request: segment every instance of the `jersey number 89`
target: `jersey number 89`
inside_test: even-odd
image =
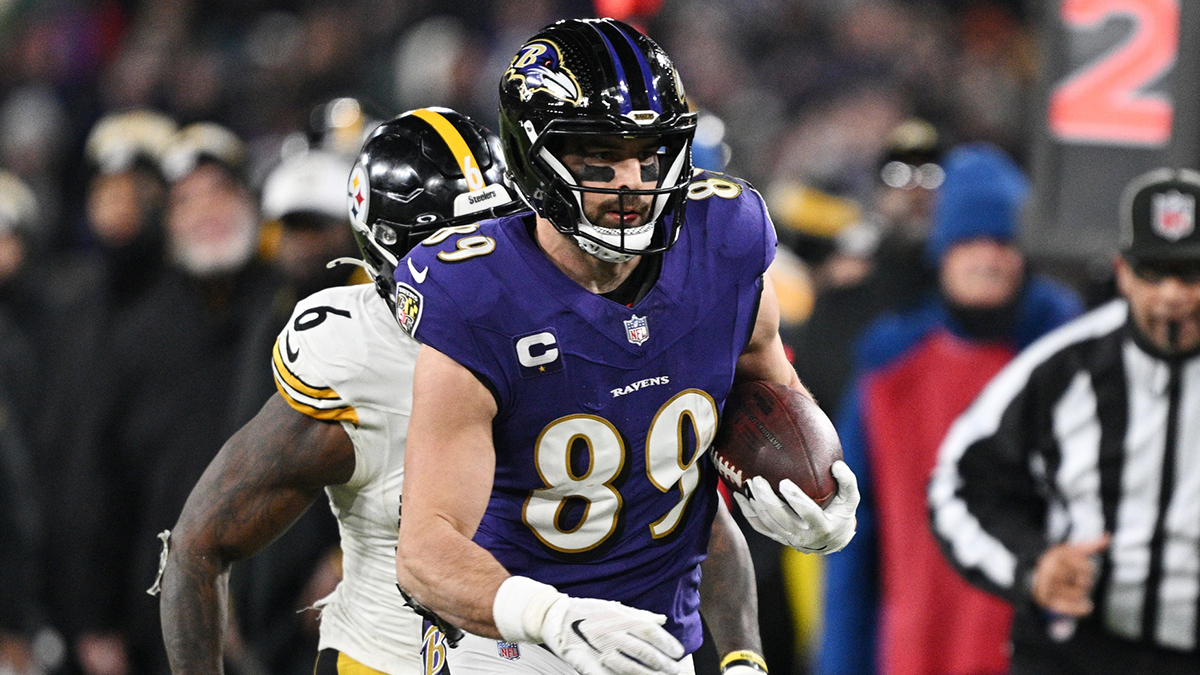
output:
[[[580,414],[563,417],[550,423],[538,437],[534,450],[535,464],[545,487],[532,492],[524,504],[523,521],[545,545],[560,552],[575,553],[588,551],[602,544],[616,530],[623,497],[612,484],[620,474],[626,460],[626,447],[617,429],[608,420],[592,415]],[[696,463],[714,439],[718,417],[716,404],[708,394],[698,389],[688,389],[672,397],[655,414],[645,441],[647,480],[663,494],[678,486],[680,498],[663,516],[649,526],[655,539],[669,535],[679,524],[690,500],[700,482],[700,468]],[[563,513],[571,499],[585,502],[579,520],[568,528],[563,526]],[[580,441],[587,446],[587,466],[579,473],[572,466],[571,451]],[[685,421],[691,424],[697,449],[690,459],[685,459]]]

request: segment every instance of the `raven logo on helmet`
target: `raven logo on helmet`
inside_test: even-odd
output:
[[[678,72],[657,43],[624,22],[608,19],[567,19],[546,27],[520,48],[500,83],[500,134],[512,181],[529,206],[587,253],[606,262],[625,262],[636,256],[664,252],[676,241],[684,219],[685,195],[692,176],[690,154],[697,116],[686,104]],[[635,139],[653,149],[658,176],[637,186],[600,187],[579,179],[564,163],[567,148],[577,148],[614,138]],[[592,221],[584,211],[584,199],[588,198],[649,205],[641,223],[627,227],[608,227]]]
[[[561,53],[557,45],[547,40],[535,40],[524,45],[513,60],[505,76],[506,80],[515,80],[520,83],[521,97],[527,101],[538,91],[543,91],[553,97],[578,106],[581,101],[581,90],[575,75],[562,65]]]

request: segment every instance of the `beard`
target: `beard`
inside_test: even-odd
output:
[[[638,196],[628,196],[618,195],[608,197],[593,208],[586,214],[589,221],[599,229],[604,230],[610,230],[615,233],[624,230],[638,230],[646,224],[653,198]],[[632,214],[638,217],[633,221],[626,223],[620,217],[625,214]],[[609,218],[610,214],[615,214],[616,218]]]
[[[252,222],[249,226],[240,226],[224,238],[210,240],[182,241],[177,237],[172,238],[170,245],[170,256],[172,261],[192,276],[199,278],[213,277],[237,271],[250,261],[256,250],[258,242],[257,226]]]

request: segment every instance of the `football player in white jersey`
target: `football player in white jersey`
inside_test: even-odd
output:
[[[394,562],[413,371],[419,345],[403,333],[396,318],[394,269],[406,251],[437,230],[525,209],[503,182],[504,167],[498,137],[468,118],[445,108],[413,110],[381,126],[365,144],[348,182],[349,212],[365,266],[375,284],[325,289],[299,302],[271,354],[277,392],[254,418],[225,444],[192,492],[166,543],[160,576],[162,627],[174,673],[221,673],[228,573],[232,562],[254,555],[285,531],[325,490],[339,520],[344,577],[335,591],[316,605],[321,611],[319,673],[403,675],[440,672],[445,663],[443,637],[406,604],[396,586]],[[712,630],[726,673],[762,671],[752,570],[744,539],[723,507],[715,528],[703,598],[713,605]]]

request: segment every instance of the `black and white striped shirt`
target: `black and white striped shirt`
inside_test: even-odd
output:
[[[1091,540],[1111,531],[1111,545],[1101,557],[1100,575],[1093,593],[1097,619],[1114,635],[1176,650],[1195,651],[1200,633],[1197,610],[1200,599],[1200,356],[1170,361],[1133,336],[1126,302],[1118,299],[1087,314],[1036,341],[996,376],[947,433],[928,491],[933,530],[948,558],[970,582],[1027,604],[1029,575],[1042,551],[1057,542]]]

